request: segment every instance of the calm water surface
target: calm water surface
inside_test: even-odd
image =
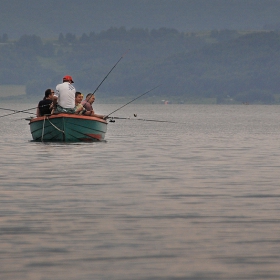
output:
[[[17,114],[0,119],[0,148],[1,158],[0,181],[0,279],[11,280],[55,279],[59,280],[90,279],[136,280],[245,279],[280,279],[280,132],[280,106],[230,105],[146,105],[131,104],[117,112],[115,116],[134,118],[132,114],[137,113],[138,118],[173,121],[177,123],[152,122],[132,120],[118,120],[114,123],[109,123],[105,141],[97,143],[76,143],[68,144],[32,142],[28,122],[19,119],[29,115]],[[95,105],[98,112],[107,114],[119,107],[118,105]],[[21,109],[32,108],[34,104],[5,104],[1,107]],[[3,116],[8,111],[0,111]]]

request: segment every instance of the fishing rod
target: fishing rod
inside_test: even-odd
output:
[[[47,104],[43,105],[27,109],[23,110],[16,110],[5,108],[0,108],[0,109],[4,110],[13,111],[13,113],[8,114],[0,116],[0,118],[3,117],[19,113],[24,113],[36,115],[36,113],[28,112],[29,111],[34,109],[41,108],[47,106],[51,105],[50,104]]]
[[[1,110],[11,111],[15,113],[16,112],[17,113],[17,112],[20,112],[18,110],[14,110],[14,109],[2,108],[0,107]],[[26,112],[26,110],[23,111],[23,113],[29,113],[29,112]],[[28,109],[27,110],[28,110]],[[31,109],[30,109],[31,110]]]
[[[14,121],[25,120],[29,121],[33,119],[34,118],[36,117],[28,116],[30,117],[21,118],[12,120]]]
[[[147,121],[153,122],[157,122],[172,123],[176,123],[178,122],[168,121],[162,120],[146,119],[142,119],[136,118],[138,119],[133,118],[117,117],[109,117],[110,121],[110,122],[114,122],[115,119],[119,119],[130,120]]]
[[[23,110],[16,110],[4,108],[0,108],[0,109],[4,110],[13,111],[13,113],[8,114],[0,116],[0,118],[3,117],[19,113],[24,113],[36,115],[35,113],[27,112],[30,110],[38,108],[36,107],[32,108]]]
[[[91,96],[95,94],[99,88],[107,78],[109,75],[117,65],[129,51],[131,49],[128,49],[120,58],[114,65],[107,74],[97,87],[87,100],[88,103],[88,101],[91,97]],[[0,108],[0,109],[4,110],[15,111],[12,113],[1,116],[0,117],[0,118],[3,117],[19,113],[28,113],[30,112],[26,112],[33,109],[35,109],[38,107],[33,107],[35,108],[32,108],[20,111],[9,109],[4,108]],[[31,114],[37,115],[34,113],[30,113]],[[48,105],[44,105],[41,107],[46,106]]]
[[[106,120],[111,114],[112,114],[116,112],[129,104],[143,96],[159,87],[160,86],[162,85],[159,85],[149,90],[137,97],[125,104],[112,112],[105,117]]]
[[[87,98],[86,97],[87,103],[89,99],[90,101],[90,98],[96,93],[99,88],[107,78],[109,75],[117,65],[130,50],[129,48],[120,58],[110,70],[104,78],[97,87],[94,91],[90,96],[89,98]]]

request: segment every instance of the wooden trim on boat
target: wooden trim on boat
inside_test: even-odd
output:
[[[38,117],[30,119],[30,123],[38,121],[42,121],[46,116],[48,119],[65,118],[79,119],[88,120],[92,120],[100,122],[107,124],[107,121],[100,118],[89,116],[87,116],[75,114],[59,113],[60,114],[55,114]]]

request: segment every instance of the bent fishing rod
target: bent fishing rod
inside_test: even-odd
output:
[[[99,88],[107,78],[113,70],[117,65],[130,50],[129,48],[120,58],[110,70],[100,83],[91,95],[87,98],[86,97],[87,102],[89,101],[92,96],[96,93]]]
[[[161,86],[161,84],[149,90],[137,97],[125,104],[112,112],[110,114],[106,115],[105,119],[106,119],[111,115],[124,107],[136,100],[150,92]]]

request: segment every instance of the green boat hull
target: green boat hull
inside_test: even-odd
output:
[[[107,122],[101,119],[93,117],[70,114],[63,114],[54,115],[41,117],[31,119],[29,124],[32,137],[34,141],[54,141],[63,142],[100,141],[104,140],[107,129]]]

